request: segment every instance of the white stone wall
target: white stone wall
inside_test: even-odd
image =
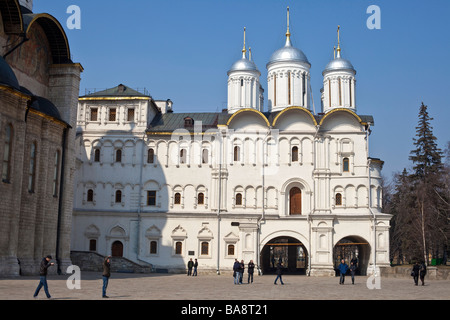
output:
[[[99,254],[110,254],[112,243],[117,240],[123,242],[124,256],[135,261],[146,261],[159,268],[182,270],[190,258],[198,258],[204,270],[230,270],[235,258],[258,261],[264,245],[278,236],[291,236],[302,242],[308,252],[312,274],[333,274],[333,249],[338,241],[349,236],[368,243],[366,267],[371,263],[375,238],[377,242],[377,264],[388,265],[388,236],[389,216],[381,213],[380,163],[374,161],[369,182],[365,128],[353,114],[342,111],[327,115],[319,127],[307,111],[301,108],[286,111],[277,118],[270,131],[263,115],[253,110],[244,111],[234,116],[226,127],[220,127],[225,139],[199,139],[192,136],[166,135],[146,135],[141,131],[107,131],[101,122],[96,124],[86,122],[82,125],[89,129],[79,137],[73,236],[72,250],[89,250],[89,239],[96,239]],[[289,216],[289,192],[292,187],[299,187],[302,193],[301,216]],[[147,191],[156,191],[155,205],[147,205]],[[94,162],[94,148],[101,149],[100,162]],[[116,149],[122,149],[122,162],[115,162]],[[148,163],[148,148],[154,149],[154,162]],[[377,214],[377,236],[373,234],[373,214]],[[202,242],[208,243],[208,254],[200,255]],[[235,246],[234,255],[228,255],[227,247],[230,243]],[[182,245],[181,255],[174,253],[177,241]],[[150,253],[151,240],[157,243],[156,253]],[[349,159],[348,172],[343,170],[343,158]],[[298,148],[298,160],[292,158],[293,146]],[[336,205],[336,193],[341,193],[343,203]],[[92,188],[94,201],[87,201],[87,193]],[[239,159],[234,159],[234,146],[239,146]],[[186,151],[186,158],[183,162],[179,156],[181,148]],[[116,202],[115,194],[119,189],[122,195],[121,202]],[[202,149],[209,153],[205,164],[202,160]],[[236,194],[242,194],[242,203],[237,205]],[[199,192],[204,194],[203,204],[198,203]],[[369,183],[373,200],[369,208]],[[241,226],[232,226],[230,222],[239,222]],[[218,214],[219,198],[222,208]]]

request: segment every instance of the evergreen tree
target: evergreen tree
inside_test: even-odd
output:
[[[419,122],[416,128],[416,138],[413,139],[416,149],[411,151],[411,155],[409,158],[413,163],[414,176],[419,179],[424,179],[430,174],[438,173],[442,168],[442,152],[437,146],[437,139],[433,134],[433,129],[430,123],[430,121],[434,119],[429,117],[428,111],[428,107],[422,103],[419,113]]]
[[[442,194],[443,188],[441,176],[443,172],[442,153],[437,144],[437,139],[433,134],[433,129],[430,123],[432,119],[428,113],[428,107],[422,103],[419,113],[419,121],[416,130],[416,138],[413,139],[415,148],[411,153],[410,159],[413,163],[413,172],[411,176],[411,180],[415,198],[414,205],[410,209],[413,218],[411,222],[416,234],[418,245],[422,252],[423,259],[427,262],[430,255],[436,255],[444,240],[444,233],[442,227],[444,222],[442,212]]]
[[[419,113],[419,119],[415,138],[413,138],[415,149],[411,151],[410,159],[413,163],[413,168],[410,174],[405,169],[395,177],[395,193],[393,194],[389,212],[394,215],[391,221],[391,254],[401,258],[405,257],[409,260],[418,259],[428,262],[430,256],[437,257],[446,252],[449,242],[449,213],[448,168],[442,164],[442,152],[437,146],[437,140],[433,133],[433,129],[430,123],[433,119],[429,116],[427,106],[422,103]]]

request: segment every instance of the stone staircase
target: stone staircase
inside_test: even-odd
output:
[[[71,256],[72,264],[79,266],[81,271],[103,272],[103,262],[105,257],[95,252],[81,251],[71,251]],[[125,258],[121,257],[111,257],[111,272],[128,273],[150,273],[154,272],[153,266],[151,264],[143,262],[139,264]]]

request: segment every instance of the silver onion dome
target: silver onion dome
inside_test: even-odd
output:
[[[345,59],[341,57],[340,36],[340,26],[338,26],[337,34],[338,36],[338,45],[337,50],[335,47],[335,55],[334,59],[329,62],[326,66],[322,74],[324,75],[326,73],[334,71],[348,71],[352,72],[356,75],[356,71],[350,61]]]
[[[267,62],[267,67],[274,63],[281,62],[299,62],[308,64],[310,67],[310,63],[307,58],[305,54],[299,49],[293,47],[289,37],[287,37],[285,46],[279,49],[273,53],[268,63]]]
[[[323,72],[323,74],[328,72],[337,71],[351,71],[355,73],[356,75],[356,71],[350,61],[342,58],[341,57],[337,57],[328,63],[325,68]]]
[[[251,56],[251,48],[249,49],[250,53],[249,52],[249,57],[247,60],[247,52],[245,40],[246,34],[246,29],[244,26],[244,42],[242,52],[242,58],[234,63],[231,67],[228,72],[228,75],[233,72],[240,71],[244,71],[257,72],[260,76],[260,72],[257,67],[255,63],[252,61]]]
[[[239,71],[251,71],[260,73],[256,65],[253,61],[249,60],[246,58],[242,58],[234,63],[231,67],[228,72],[228,74],[232,72]]]

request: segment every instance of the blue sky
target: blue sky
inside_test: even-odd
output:
[[[226,106],[227,86],[227,72],[232,63],[241,57],[243,27],[247,27],[247,45],[251,47],[254,60],[262,74],[260,80],[267,93],[266,65],[272,53],[284,45],[286,28],[286,7],[290,6],[292,43],[305,53],[311,63],[311,81],[316,113],[320,111],[320,90],[322,86],[322,71],[333,56],[333,46],[337,44],[336,29],[341,25],[341,38],[342,56],[351,61],[357,71],[357,114],[374,115],[375,123],[371,137],[370,155],[384,160],[384,174],[389,180],[393,173],[412,166],[408,158],[413,145],[418,112],[422,101],[428,106],[435,134],[442,149],[450,139],[450,23],[448,19],[450,12],[450,0],[421,1],[387,0],[178,0],[131,0],[127,1],[107,0],[35,0],[33,12],[38,13],[45,12],[54,16],[60,21],[68,36],[74,62],[80,62],[85,70],[82,76],[80,95],[90,88],[110,88],[122,83],[134,88],[146,88],[155,99],[172,99],[175,112],[217,112]],[[81,8],[81,30],[68,30],[66,22],[70,15],[66,11],[71,4]],[[381,11],[381,29],[369,30],[365,23],[371,15],[365,12],[370,5],[377,5]]]

